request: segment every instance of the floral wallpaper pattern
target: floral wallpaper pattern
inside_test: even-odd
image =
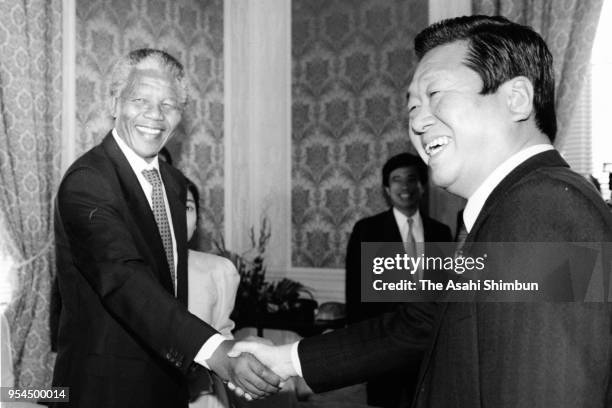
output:
[[[223,37],[223,0],[178,0],[170,2],[161,0],[142,0],[132,1],[110,0],[78,0],[76,9],[77,17],[77,90],[77,155],[81,154],[100,142],[112,126],[112,120],[106,110],[108,98],[108,77],[113,61],[133,49],[145,47],[164,49],[181,61],[187,70],[191,88],[189,104],[179,132],[168,144],[175,165],[199,186],[201,214],[197,247],[201,249],[211,248],[211,239],[218,239],[223,229]]]
[[[1,263],[1,274],[13,288],[10,301],[3,313],[9,328],[8,334],[2,326],[2,344],[9,340],[13,366],[8,368],[10,361],[2,349],[2,386],[39,388],[50,387],[55,356],[51,352],[49,326],[51,282],[55,273],[53,229],[53,202],[60,177],[62,74],[62,2],[58,0],[31,0],[27,1],[0,1],[0,258],[7,254],[15,263]]]
[[[416,63],[412,42],[414,37],[427,23],[427,2],[416,0],[292,0],[292,56],[293,60],[292,107],[292,266],[343,268],[347,238],[357,220],[384,210],[386,206],[382,197],[380,173],[383,164],[392,155],[412,149],[407,134],[407,123],[404,111],[406,90]]]

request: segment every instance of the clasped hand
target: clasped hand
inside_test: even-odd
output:
[[[231,341],[226,341],[219,347],[221,352],[225,352],[228,362],[227,376],[225,376],[212,367],[215,372],[220,375],[222,379],[228,381],[228,386],[235,394],[248,400],[262,398],[278,391],[282,388],[283,382],[292,376],[297,375],[291,360],[291,345],[275,346],[268,340],[256,337],[250,337],[242,341],[237,342]]]

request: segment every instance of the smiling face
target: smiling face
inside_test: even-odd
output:
[[[407,216],[412,216],[418,208],[424,189],[420,181],[417,167],[401,167],[393,170],[389,175],[388,184],[385,188],[387,194],[392,205]]]
[[[502,92],[480,95],[483,85],[480,75],[463,64],[467,53],[467,44],[463,40],[439,46],[426,53],[419,63],[409,88],[408,106],[410,125],[410,138],[419,154],[431,169],[431,175],[433,183],[467,199],[472,194],[490,173],[510,155],[506,136],[510,133],[506,99]]]
[[[176,80],[164,71],[152,69],[140,69],[134,68],[130,75],[125,88],[119,97],[113,99],[112,112],[115,119],[115,127],[119,136],[124,140],[129,147],[141,157],[148,161],[153,159],[173,134],[181,119],[182,114],[178,96]]]

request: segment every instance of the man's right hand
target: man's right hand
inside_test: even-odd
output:
[[[229,381],[245,392],[244,398],[248,400],[261,398],[280,391],[280,386],[281,378],[257,359],[251,353],[243,353],[236,357],[228,357],[227,355],[234,345],[235,341],[227,340],[220,344],[213,354],[207,361],[210,368],[225,381]]]
[[[283,381],[293,376],[297,376],[298,374],[292,360],[291,355],[292,344],[288,344],[276,346],[260,341],[253,341],[247,340],[236,342],[229,354],[230,357],[235,357],[245,353],[253,355],[277,374],[281,377]]]

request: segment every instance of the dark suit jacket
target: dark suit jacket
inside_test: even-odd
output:
[[[346,268],[345,287],[347,322],[353,323],[376,317],[396,309],[400,304],[391,302],[361,302],[361,242],[401,242],[402,238],[392,208],[370,217],[359,220],[355,225],[349,239],[346,256]],[[369,405],[384,407],[396,407],[406,400],[411,400],[415,389],[418,370],[414,367],[403,367],[370,380],[367,384],[367,401]],[[448,242],[452,240],[450,228],[434,219],[421,214],[423,225],[425,242]]]
[[[397,312],[322,336],[302,340],[299,345],[299,354],[305,379],[314,390],[320,391],[365,380],[396,367],[411,363],[415,356],[425,352],[414,407],[509,407],[610,407],[611,349],[611,309],[607,303],[419,303],[407,304]],[[572,172],[556,151],[548,151],[532,157],[512,171],[489,196],[465,244],[472,242],[612,242],[612,215],[594,189],[580,176]],[[525,265],[524,261],[506,259],[509,272]],[[532,260],[536,265],[542,261],[536,254]]]
[[[178,256],[178,298],[174,297],[170,274],[161,238],[152,212],[136,176],[112,136],[108,134],[103,142],[78,159],[68,170],[60,186],[57,198],[55,217],[58,283],[62,301],[57,356],[52,385],[70,387],[70,403],[60,407],[187,407],[187,390],[185,377],[194,367],[193,358],[207,339],[217,331],[187,311],[187,259],[184,176],[178,171],[160,160],[160,173],[164,183],[172,217]]]
[[[361,277],[361,242],[401,242],[402,238],[393,213],[393,208],[375,215],[359,220],[355,225],[349,239],[346,255],[346,269],[345,288],[347,319],[348,323],[353,323],[377,316],[386,312],[393,310],[395,303],[376,302],[362,303],[360,287]],[[447,242],[452,241],[451,233],[449,227],[432,218],[422,215],[425,242]]]

